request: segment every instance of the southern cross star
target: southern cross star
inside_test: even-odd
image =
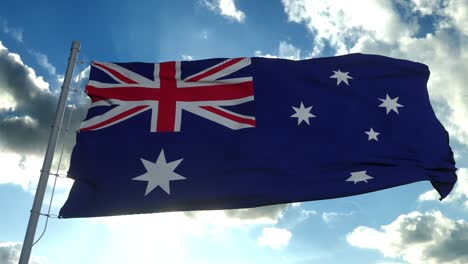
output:
[[[370,128],[370,131],[365,131],[365,132],[368,136],[368,141],[373,140],[378,141],[378,138],[377,137],[380,133],[373,130],[373,128]]]
[[[355,185],[357,182],[361,182],[363,181],[367,183],[367,180],[373,179],[374,178],[367,174],[366,175],[367,171],[358,171],[356,172],[352,172],[350,177],[345,181],[352,181]]]
[[[293,109],[296,113],[290,116],[298,118],[298,124],[299,126],[302,122],[303,121],[310,125],[309,120],[309,118],[317,117],[309,112],[311,111],[311,110],[313,106],[312,106],[305,108],[305,107],[302,101],[301,101],[299,109],[293,106],[292,107]]]
[[[379,100],[383,102],[383,103],[378,106],[380,107],[384,107],[386,108],[386,112],[387,114],[391,111],[393,111],[399,114],[398,111],[398,107],[403,107],[403,105],[397,103],[399,97],[392,98],[391,99],[387,93],[386,98],[387,99],[380,99],[379,97]]]
[[[333,71],[334,73],[335,74],[329,77],[330,78],[335,78],[337,81],[337,86],[342,82],[349,86],[348,79],[353,79],[352,77],[348,75],[350,73],[348,72],[342,72],[338,69],[337,71]]]
[[[170,187],[169,182],[176,180],[182,180],[186,179],[186,178],[174,172],[174,171],[183,159],[176,160],[168,163],[166,160],[164,153],[164,150],[161,150],[157,160],[155,163],[142,159],[141,160],[144,166],[147,171],[146,173],[132,179],[133,180],[144,181],[148,182],[146,187],[145,196],[147,195],[159,185],[167,194],[170,194]]]

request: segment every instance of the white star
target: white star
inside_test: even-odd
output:
[[[388,94],[386,95],[386,99],[380,99],[379,97],[379,100],[383,102],[383,103],[378,106],[380,107],[384,107],[386,108],[386,112],[387,114],[391,111],[393,110],[394,111],[398,114],[398,107],[403,107],[403,105],[398,104],[397,101],[399,97],[393,98],[395,99],[390,98]]]
[[[374,178],[366,174],[367,171],[359,171],[357,172],[353,172],[351,173],[351,177],[350,177],[345,181],[353,181],[355,185],[358,181],[359,182],[363,181],[367,183],[367,180],[372,179]]]
[[[301,101],[299,109],[293,106],[292,107],[295,112],[297,112],[290,117],[294,117],[298,118],[298,125],[300,125],[302,121],[304,121],[308,124],[310,125],[309,120],[309,118],[317,117],[309,112],[311,111],[311,110],[313,106],[312,106],[305,108],[302,101]]]
[[[333,71],[334,73],[335,74],[329,77],[337,79],[337,86],[343,81],[345,84],[349,86],[348,79],[353,79],[352,77],[347,74],[350,72],[341,72],[338,68],[338,71]]]
[[[168,194],[170,194],[170,189],[169,182],[175,180],[182,180],[186,179],[186,178],[174,172],[177,166],[181,163],[182,159],[167,163],[164,153],[162,149],[155,164],[142,158],[141,160],[144,166],[147,171],[146,173],[132,179],[133,180],[144,181],[148,182],[146,189],[145,196],[148,194],[158,186],[159,186]]]
[[[365,131],[365,132],[368,136],[368,141],[373,140],[378,141],[378,140],[377,136],[381,133],[377,132],[376,132],[372,129],[374,128],[370,128],[370,131]]]

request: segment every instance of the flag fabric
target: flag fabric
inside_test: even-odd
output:
[[[75,180],[68,198],[60,211],[61,218],[88,217],[173,211],[245,208],[282,203],[328,199],[365,193],[421,181],[430,181],[443,199],[448,195],[457,179],[455,165],[447,133],[436,117],[431,106],[426,86],[430,70],[425,64],[375,55],[351,54],[342,56],[297,61],[266,58],[243,58],[154,63],[115,63],[93,62],[86,91],[91,101],[87,116],[81,125],[71,159],[69,177]]]

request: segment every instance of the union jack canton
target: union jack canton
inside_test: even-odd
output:
[[[114,106],[107,111],[82,122],[80,131],[89,131],[103,129],[117,124],[151,109],[151,121],[149,129],[152,132],[177,132],[181,130],[182,110],[189,112],[235,130],[255,127],[256,123],[254,115],[245,115],[223,108],[242,104],[254,100],[253,81],[251,76],[243,76],[231,78],[227,78],[251,64],[250,58],[236,58],[223,60],[213,66],[205,68],[181,80],[183,63],[191,63],[176,61],[166,62],[154,64],[151,77],[138,72],[137,63],[118,63],[92,62],[91,67],[96,68],[91,70],[100,74],[91,74],[89,83],[86,87],[86,91],[92,102],[91,108],[102,106]]]

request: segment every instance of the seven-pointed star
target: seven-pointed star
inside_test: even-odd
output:
[[[141,160],[144,166],[147,171],[146,173],[132,179],[133,180],[144,181],[148,181],[146,189],[145,196],[148,194],[158,186],[159,186],[168,194],[170,194],[170,187],[169,182],[175,180],[182,180],[186,179],[186,178],[174,172],[176,168],[181,162],[184,159],[181,159],[167,163],[166,160],[163,148],[158,157],[157,162],[153,163],[142,158]]]
[[[365,131],[365,132],[368,136],[368,141],[373,140],[378,141],[378,138],[377,137],[380,133],[373,130],[373,128],[370,128],[370,131]]]
[[[403,107],[403,105],[398,104],[397,101],[399,97],[395,97],[394,99],[390,98],[388,94],[386,94],[386,99],[380,99],[379,97],[379,100],[383,102],[383,103],[378,106],[380,107],[384,107],[386,108],[386,112],[387,114],[392,110],[398,114],[398,107]]]
[[[352,172],[350,177],[345,181],[352,181],[355,185],[358,181],[359,182],[363,181],[367,183],[367,180],[372,179],[374,178],[367,174],[366,175],[367,171],[356,171],[358,172]]]
[[[309,125],[310,125],[309,120],[309,118],[317,117],[309,112],[311,111],[311,110],[313,106],[312,106],[305,108],[302,101],[301,101],[299,109],[293,106],[292,107],[295,112],[297,112],[290,117],[294,117],[298,118],[298,125],[300,125],[302,121],[304,121]]]
[[[333,71],[334,73],[335,74],[329,77],[330,78],[335,78],[337,81],[337,86],[343,81],[345,84],[349,86],[348,79],[353,79],[352,77],[348,75],[350,73],[348,72],[342,72],[338,69],[337,71]]]

